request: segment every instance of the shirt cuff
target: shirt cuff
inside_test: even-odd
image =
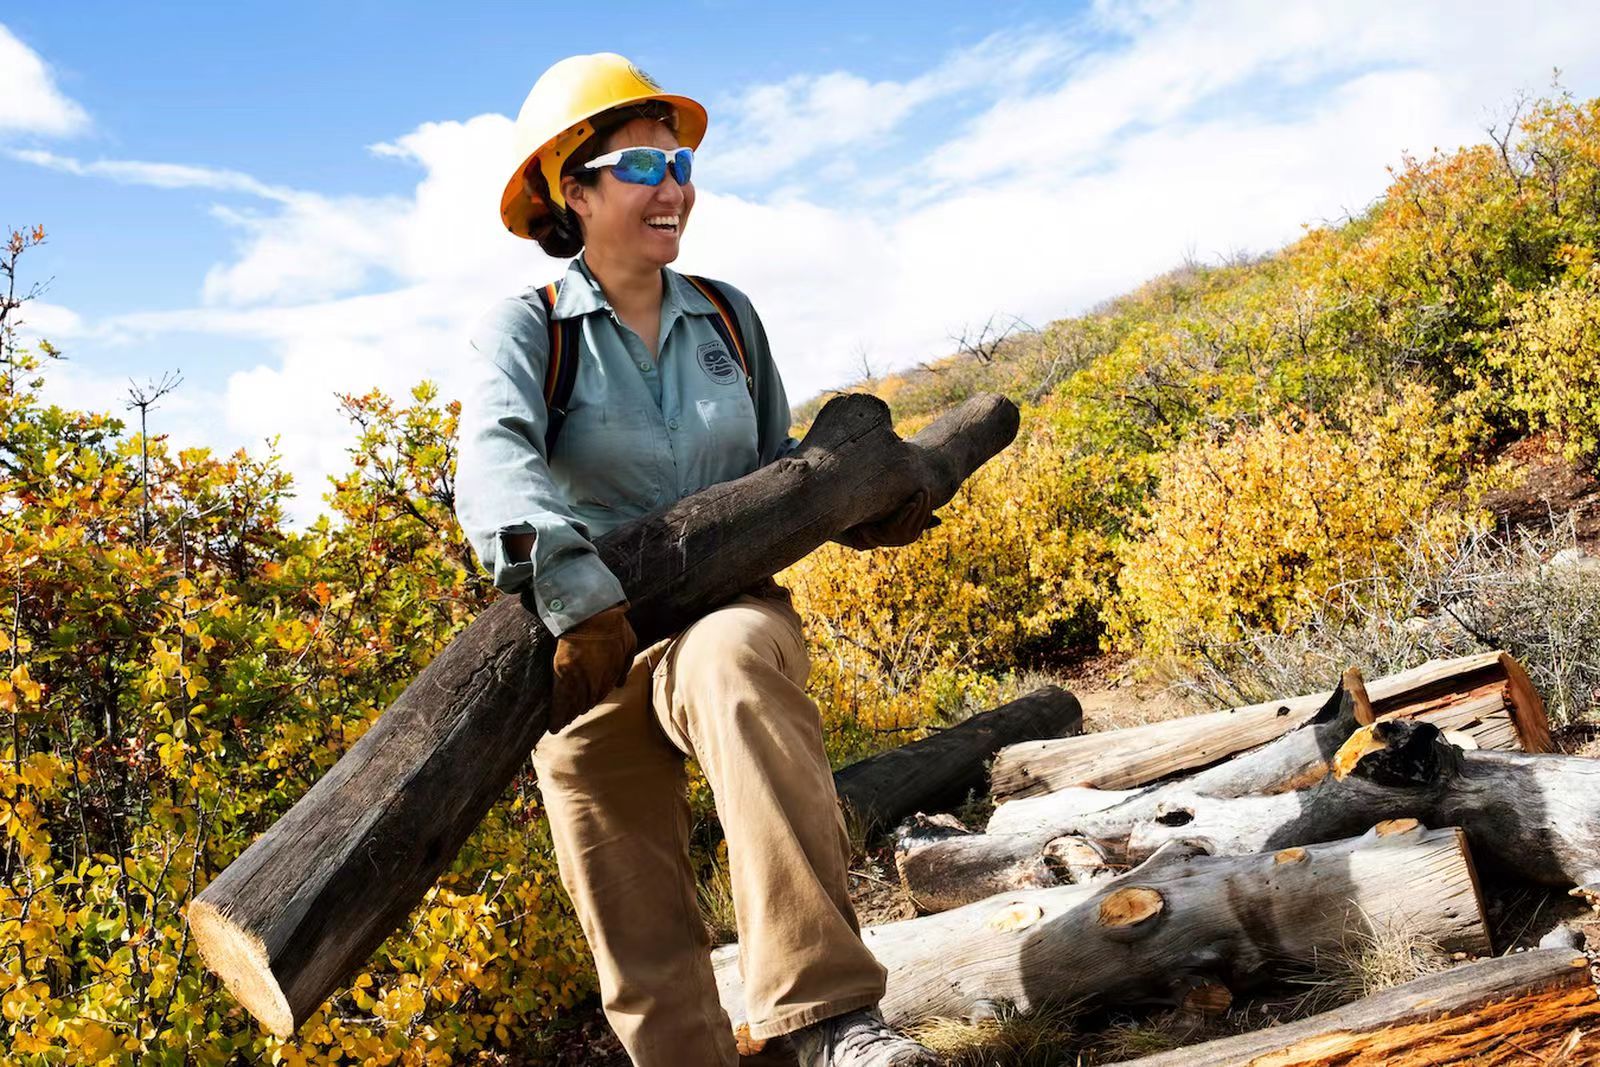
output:
[[[585,552],[553,568],[545,567],[522,592],[525,605],[531,598],[533,610],[553,635],[559,636],[601,611],[628,599],[620,583],[594,552]],[[531,563],[518,563],[511,567],[533,567]]]

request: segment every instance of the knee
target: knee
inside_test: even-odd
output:
[[[688,686],[692,691],[727,693],[754,684],[772,684],[778,674],[797,686],[803,686],[811,668],[799,627],[790,625],[772,609],[761,605],[737,603],[707,615],[684,632],[674,655],[678,684]]]

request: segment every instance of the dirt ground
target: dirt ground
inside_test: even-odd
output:
[[[1504,528],[1548,526],[1552,516],[1571,514],[1580,548],[1591,554],[1600,554],[1600,480],[1580,469],[1552,449],[1546,437],[1535,437],[1513,443],[1500,456],[1523,475],[1516,485],[1489,494],[1483,503],[1494,514]]]

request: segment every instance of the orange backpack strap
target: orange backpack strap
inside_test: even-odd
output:
[[[545,436],[546,460],[551,455],[564,423],[576,381],[581,343],[581,318],[555,320],[554,310],[559,293],[558,285],[551,283],[536,290],[545,314],[549,339],[544,391],[548,419]]]

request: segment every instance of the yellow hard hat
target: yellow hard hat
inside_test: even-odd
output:
[[[539,198],[527,195],[522,176],[529,163],[537,157],[552,200],[562,209],[566,205],[560,189],[560,168],[580,144],[594,132],[590,120],[611,108],[652,99],[672,104],[678,115],[677,139],[684,147],[697,148],[708,125],[705,108],[691,98],[662,92],[660,85],[620,54],[598,53],[571,57],[554,64],[535,83],[520,110],[514,130],[516,155],[521,161],[507,183],[501,199],[501,216],[508,229],[518,236],[532,239],[532,224],[550,211]]]

